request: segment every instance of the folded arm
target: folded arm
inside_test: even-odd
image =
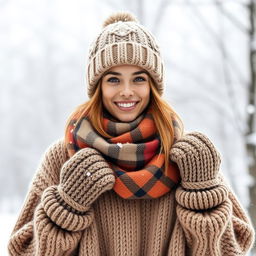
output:
[[[64,143],[60,141],[49,148],[43,158],[33,181],[20,215],[12,233],[8,246],[9,254],[14,256],[21,255],[43,255],[52,256],[73,255],[76,253],[83,230],[89,227],[93,220],[93,212],[90,207],[93,202],[99,195],[113,186],[114,178],[112,171],[99,153],[93,149],[82,149],[67,161],[68,158]]]
[[[174,252],[183,251],[185,255],[189,252],[192,255],[235,255],[246,255],[252,245],[254,238],[254,231],[249,219],[242,208],[234,194],[224,180],[222,175],[219,171],[220,161],[220,155],[207,137],[201,133],[195,132],[187,135],[173,146],[171,150],[171,159],[178,164],[181,174],[182,181],[180,187],[176,189],[177,211],[177,219],[172,237],[170,248],[170,255],[176,255]]]

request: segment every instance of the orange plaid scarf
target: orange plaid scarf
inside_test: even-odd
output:
[[[95,148],[102,154],[113,170],[116,177],[116,181],[113,190],[120,196],[125,199],[148,199],[157,198],[169,192],[180,180],[179,171],[177,165],[171,160],[167,173],[164,172],[164,154],[160,153],[160,139],[157,133],[154,121],[151,112],[146,112],[133,121],[128,123],[124,123],[113,121],[110,116],[104,113],[103,124],[104,130],[113,138],[105,138],[99,135],[92,127],[88,118],[85,115],[78,124],[76,118],[70,121],[65,138],[68,151],[70,157],[82,148],[89,147]],[[174,140],[176,140],[180,130],[177,120],[173,120],[173,124],[175,132]]]

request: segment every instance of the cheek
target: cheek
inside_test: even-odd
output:
[[[110,100],[111,101],[107,95],[102,95],[102,101],[104,106],[107,107],[108,104],[110,104]]]
[[[113,109],[112,103],[113,97],[114,99],[115,94],[111,89],[107,90],[106,91],[106,87],[105,90],[102,90],[102,102],[104,107],[109,111],[111,110],[112,107]]]
[[[110,94],[115,94],[117,92],[118,86],[117,86],[114,84],[109,84],[108,82],[104,82],[104,80],[101,85],[101,89],[102,93],[107,95]]]
[[[107,102],[109,100],[112,98],[112,93],[110,89],[105,88],[103,89],[102,87],[102,97],[103,101]]]
[[[141,93],[142,97],[144,101],[149,102],[150,98],[150,88],[148,87],[149,88],[144,88],[144,89]]]

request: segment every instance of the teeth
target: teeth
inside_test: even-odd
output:
[[[137,103],[133,102],[135,103],[118,103],[116,104],[120,107],[128,108],[133,106]]]

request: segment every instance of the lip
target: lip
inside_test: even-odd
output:
[[[115,105],[119,110],[124,111],[130,111],[136,108],[136,107],[139,102],[140,101],[118,101],[114,102]],[[136,104],[130,107],[122,107],[117,104],[119,103],[126,104],[130,103],[134,103]]]

